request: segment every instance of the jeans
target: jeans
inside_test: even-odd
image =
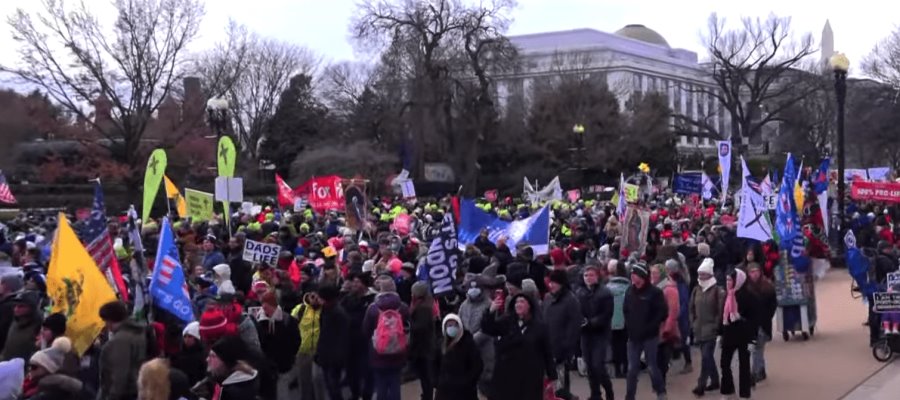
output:
[[[689,345],[691,326],[689,322],[685,321],[684,322],[680,321],[679,324],[679,328],[682,336],[681,347],[677,350],[684,358],[685,366],[692,365],[691,349]]]
[[[657,351],[659,340],[657,337],[638,342],[630,340],[627,345],[628,351],[628,369],[626,385],[626,400],[635,400],[638,378],[641,371],[640,366],[641,361],[640,358],[642,352],[645,356],[645,360],[649,370],[653,390],[658,394],[666,393],[665,385],[660,371],[658,366],[657,355]]]
[[[708,384],[715,386],[719,386],[719,377],[718,368],[715,361],[716,340],[711,340],[707,341],[701,342],[699,344],[701,351],[701,368],[698,380],[698,388],[706,388]]]
[[[747,343],[740,344],[728,343],[723,340],[720,366],[722,371],[721,394],[726,395],[734,394],[735,390],[731,365],[732,360],[735,352],[737,352],[739,360],[739,386],[738,390],[740,398],[749,398],[751,394],[750,357]]]
[[[433,400],[434,388],[432,368],[433,361],[426,358],[417,358],[412,360],[412,367],[419,380],[422,393],[421,396],[421,400]]]
[[[766,370],[765,353],[766,342],[770,341],[772,339],[760,329],[758,333],[757,341],[752,354],[752,374],[759,374]]]
[[[371,400],[373,395],[373,382],[368,359],[368,350],[357,354],[352,355],[348,363],[348,367],[346,373],[347,382],[350,389],[351,399],[356,400],[360,399],[367,400]]]
[[[330,366],[328,367],[322,367],[323,375],[326,388],[330,398],[330,400],[344,400],[341,384],[341,380],[343,368],[339,366]]]
[[[606,365],[607,348],[610,339],[608,335],[583,335],[581,339],[581,348],[582,356],[587,366],[589,388],[590,390],[590,400],[597,400],[601,399],[601,394],[600,390],[601,386],[606,393],[606,399],[614,399],[612,383]]]
[[[627,342],[628,342],[626,330],[622,329],[623,330],[612,330],[611,342],[612,358],[615,371],[624,373],[627,369],[628,361]]]
[[[401,400],[401,395],[400,389],[401,383],[401,368],[395,367],[377,368],[373,367],[372,371],[376,395],[378,400]]]
[[[667,375],[669,371],[669,364],[672,358],[672,355],[674,351],[672,343],[661,343],[658,345],[657,356],[657,363],[664,385],[667,379]]]

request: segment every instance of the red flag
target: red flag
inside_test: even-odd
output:
[[[281,207],[293,206],[294,202],[294,192],[288,184],[276,173],[275,178],[277,189],[278,198],[278,202]]]
[[[343,191],[343,179],[335,174],[334,176],[318,177],[311,179],[300,186],[293,191],[295,196],[305,196],[308,200],[310,204],[316,212],[324,212],[330,210],[343,210],[345,207],[345,201]]]

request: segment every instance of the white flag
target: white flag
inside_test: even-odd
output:
[[[742,176],[741,201],[737,231],[737,237],[753,239],[763,242],[772,239],[772,230],[768,218],[768,208],[764,198],[760,192],[753,188],[748,180],[750,172],[742,156],[741,158],[742,170]]]
[[[723,204],[727,196],[730,172],[732,153],[731,141],[718,141],[717,144],[719,163],[721,175],[722,198]]]

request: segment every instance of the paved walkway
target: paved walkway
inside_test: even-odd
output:
[[[885,365],[873,359],[868,343],[868,330],[862,324],[866,316],[865,306],[861,302],[850,297],[850,279],[845,270],[833,270],[821,281],[817,283],[818,319],[814,337],[805,343],[797,339],[784,343],[779,332],[775,334],[776,339],[768,344],[766,352],[768,379],[757,386],[753,393],[753,398],[771,400],[800,398],[822,400],[840,399],[852,392],[875,388],[878,382],[894,384],[884,389],[885,393],[893,390],[893,399],[900,399],[900,366],[894,365],[881,371],[884,375],[876,374]],[[695,385],[699,370],[699,353],[694,349],[694,373],[687,375],[677,375],[683,361],[674,361],[668,385],[668,399],[673,400],[690,400],[695,398],[690,391]],[[638,400],[655,399],[651,389],[648,375],[642,374],[639,386]],[[576,376],[573,380],[573,393],[585,400],[589,392],[585,380]],[[411,382],[403,386],[403,399],[419,399],[418,382]],[[624,398],[624,379],[613,380],[617,398]],[[723,398],[717,393],[710,393],[704,398],[715,399]],[[861,397],[845,397],[849,399],[879,399],[868,395]],[[892,370],[895,379],[889,379]],[[866,381],[871,378],[872,386]]]
[[[894,400],[900,397],[900,361],[894,361],[873,375],[841,400]]]

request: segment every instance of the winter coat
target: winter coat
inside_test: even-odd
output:
[[[719,328],[722,322],[723,313],[725,298],[725,293],[723,289],[717,285],[713,285],[712,287],[704,291],[700,286],[695,287],[692,293],[690,302],[689,313],[695,342],[703,342],[715,340],[719,333]]]
[[[375,297],[375,293],[368,293],[364,296],[348,295],[341,300],[341,305],[348,317],[348,327],[349,355],[352,357],[359,357],[366,356],[370,338],[365,336],[362,328],[364,318],[368,308],[374,301]]]
[[[246,345],[252,350],[261,351],[261,345],[258,333],[254,322],[252,318],[245,314],[240,317],[241,319],[238,328],[239,335]]]
[[[745,286],[736,292],[735,297],[738,303],[738,312],[741,317],[739,320],[732,322],[727,325],[723,324],[721,330],[723,344],[738,345],[743,345],[757,340],[758,327],[757,323],[762,313],[761,311],[760,300]]]
[[[38,382],[38,388],[37,393],[29,397],[24,397],[23,400],[60,400],[91,399],[94,395],[79,379],[62,374],[52,374],[44,377]]]
[[[300,335],[297,321],[278,307],[271,317],[266,316],[261,308],[256,316],[256,330],[259,336],[261,350],[270,363],[269,369],[280,374],[286,373],[293,367],[297,350],[300,345]]]
[[[33,315],[25,318],[15,318],[9,327],[3,349],[0,355],[0,361],[7,361],[16,358],[21,358],[27,360],[38,350],[35,339],[41,328],[42,317],[37,313]]]
[[[432,359],[434,355],[435,345],[435,327],[436,323],[433,308],[433,303],[430,301],[421,301],[410,311],[410,338],[408,355],[410,359]]]
[[[759,306],[759,314],[755,324],[770,338],[772,338],[772,322],[778,306],[776,293],[773,286],[770,284],[752,291],[756,295]],[[748,282],[749,286],[752,283]]]
[[[478,400],[477,383],[482,372],[483,365],[480,352],[471,334],[464,330],[460,339],[448,349],[442,356],[437,377],[435,400]]]
[[[406,363],[406,359],[407,355],[405,353],[389,355],[383,355],[375,353],[371,339],[373,337],[377,324],[379,316],[379,312],[383,310],[397,310],[401,315],[404,321],[404,326],[408,326],[410,314],[407,305],[403,303],[395,292],[385,292],[377,295],[373,304],[369,306],[363,321],[363,331],[369,342],[368,346],[370,354],[370,365],[377,368],[396,367],[403,367]]]
[[[0,299],[0,348],[4,347],[7,335],[14,320],[14,308],[15,304],[14,302],[15,294],[9,294]]]
[[[583,318],[578,300],[569,289],[563,288],[556,294],[548,294],[543,304],[543,320],[547,325],[554,358],[559,362],[565,361],[575,355],[580,345],[579,337]]]
[[[672,280],[667,280],[665,285],[662,289],[663,294],[666,304],[666,317],[659,329],[659,335],[661,342],[676,343],[680,342],[681,334],[679,327],[679,318],[681,310],[679,292],[677,284]]]
[[[612,317],[611,326],[611,330],[620,330],[625,329],[624,311],[623,311],[625,295],[630,285],[628,278],[615,276],[611,278],[609,282],[606,285],[614,298],[614,309]]]
[[[657,287],[647,282],[641,290],[631,285],[624,296],[623,311],[628,338],[633,341],[642,342],[657,337],[659,333],[660,326],[666,318],[668,313],[666,301],[662,291]]]
[[[320,333],[316,351],[315,360],[318,365],[325,367],[337,367],[346,366],[349,355],[347,343],[349,339],[349,318],[343,308],[336,304],[330,307],[323,307],[320,317]]]
[[[495,364],[494,349],[494,341],[492,337],[482,331],[481,322],[485,314],[489,313],[490,302],[485,294],[482,294],[481,301],[476,302],[466,299],[460,307],[459,312],[459,316],[463,323],[464,328],[468,332],[472,332],[473,339],[480,352],[483,367],[481,375],[481,381],[489,382],[492,376]]]
[[[501,316],[496,313],[486,313],[482,322],[482,330],[491,336],[499,337],[495,343],[495,351],[496,364],[491,384],[493,393],[498,395],[491,400],[543,400],[543,382],[545,377],[555,381],[557,377],[547,325],[533,317],[521,326],[514,310],[514,303],[510,303],[505,314]],[[534,305],[534,300],[528,296],[518,295],[513,297],[522,297]],[[535,305],[531,310],[537,310]]]
[[[580,288],[577,292],[582,318],[587,323],[580,328],[583,335],[601,336],[608,337],[611,331],[611,326],[615,305],[615,300],[611,291],[605,285],[599,284],[592,288],[584,287]]]
[[[876,258],[875,263],[875,276],[876,282],[883,287],[886,285],[887,278],[887,274],[898,270],[898,264],[897,259],[892,256],[887,255],[881,252]]]
[[[136,384],[139,370],[143,362],[147,361],[147,340],[146,327],[130,319],[124,321],[109,341],[103,347],[100,354],[100,378],[101,400],[121,400],[132,399],[137,396],[137,388]]]
[[[206,375],[206,359],[208,352],[199,342],[192,347],[183,347],[181,351],[173,356],[171,363],[172,367],[185,373],[191,386],[202,380]]]
[[[238,370],[234,372],[221,383],[221,390],[219,400],[240,400],[255,399],[259,391],[259,385],[258,372],[254,370],[247,372]]]

